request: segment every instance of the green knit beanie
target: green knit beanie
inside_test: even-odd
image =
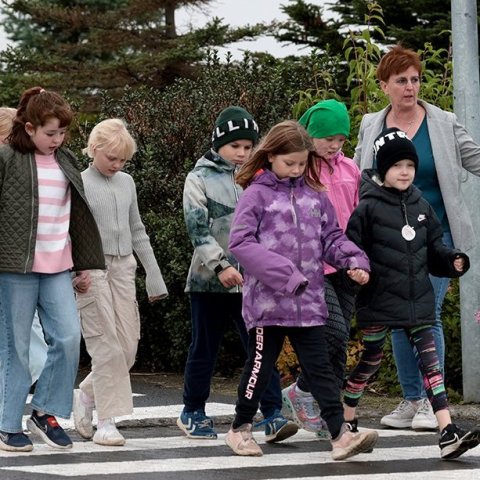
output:
[[[213,149],[218,152],[219,148],[228,143],[238,140],[251,140],[254,144],[258,141],[259,129],[257,124],[249,112],[238,106],[230,106],[223,110],[216,119],[215,126],[212,136]]]
[[[323,138],[338,135],[343,135],[348,138],[350,131],[350,120],[346,106],[342,103],[334,99],[330,99],[319,102],[307,110],[302,116],[298,122],[305,127],[309,135],[313,138]]]

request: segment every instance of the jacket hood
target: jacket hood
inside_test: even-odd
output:
[[[422,194],[420,190],[413,184],[406,190],[402,192],[394,188],[385,187],[381,185],[376,169],[367,169],[362,172],[362,180],[360,190],[360,199],[375,198],[380,199],[391,204],[398,204],[400,199],[407,203],[412,203],[418,201]]]
[[[222,157],[216,152],[212,149],[205,154],[195,163],[195,168],[209,168],[214,169],[220,172],[230,172],[234,171],[236,167],[233,163],[229,162]]]
[[[292,187],[298,187],[304,185],[305,181],[303,176],[295,178],[290,178],[290,177],[281,179],[277,177],[273,171],[269,169],[260,169],[255,175],[251,182],[251,185],[255,184],[259,185],[263,185],[272,188],[276,190],[283,189],[289,189]]]

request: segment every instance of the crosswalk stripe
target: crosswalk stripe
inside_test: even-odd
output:
[[[151,460],[111,462],[69,463],[65,464],[20,466],[3,467],[4,470],[58,476],[74,477],[91,475],[94,471],[96,475],[111,475],[149,473],[158,473],[192,471],[198,472],[211,470],[238,469],[253,467],[264,467],[336,463],[331,459],[329,451],[317,451],[319,452],[293,453],[270,453],[261,457],[240,457],[231,455],[221,456],[208,456],[181,458],[166,458]],[[438,446],[415,446],[417,447],[379,448],[368,454],[361,455],[355,457],[355,462],[359,463],[366,462],[392,462],[398,460],[409,460],[413,458],[432,459],[440,457]],[[463,458],[475,456],[474,452],[467,452]],[[480,476],[480,469],[476,469],[476,473]],[[348,475],[337,478],[348,479]],[[225,453],[229,453],[228,446]]]
[[[72,450],[65,451],[53,449],[35,439],[34,451],[20,454],[0,450],[0,478],[28,478],[33,475],[44,474],[56,478],[73,478],[107,476],[118,479],[133,474],[144,474],[156,478],[162,474],[170,478],[177,478],[176,472],[188,478],[196,478],[203,473],[204,478],[220,475],[231,477],[231,471],[238,470],[240,478],[252,478],[249,472],[259,467],[273,468],[272,478],[264,480],[364,480],[424,480],[429,477],[438,480],[478,480],[480,476],[480,448],[467,452],[460,462],[445,462],[441,460],[437,433],[406,430],[377,430],[381,439],[374,453],[356,456],[351,462],[362,467],[344,470],[338,466],[347,462],[335,462],[331,459],[330,442],[318,439],[314,434],[301,430],[294,436],[282,442],[279,446],[266,445],[263,426],[254,430],[255,437],[264,450],[264,457],[236,457],[224,443],[225,433],[220,433],[217,440],[192,440],[183,435],[167,436],[174,433],[170,430],[166,436],[147,437],[152,430],[135,428],[145,426],[156,427],[154,431],[163,432],[158,426],[173,426],[184,405],[175,405],[135,407],[133,415],[117,418],[117,425],[134,428],[126,431],[127,443],[122,447],[110,447],[97,445],[90,441],[75,442]],[[206,409],[217,425],[224,423],[223,432],[234,413],[233,403],[209,403]],[[68,420],[59,420],[66,430],[74,430],[73,417]],[[323,473],[324,468],[326,476],[308,476]],[[424,464],[432,467],[426,472]]]
[[[164,437],[136,438],[128,439],[125,445],[121,448],[98,445],[90,441],[78,442],[74,442],[72,450],[67,451],[70,454],[112,452],[122,452],[143,450],[166,449],[193,448],[214,447],[225,446],[224,439],[224,434],[219,434],[219,438],[206,440],[190,439],[185,436]],[[22,457],[46,455],[64,455],[67,453],[62,450],[55,450],[43,443],[35,444],[34,451],[22,453]],[[315,435],[304,430],[299,430],[295,436],[289,438],[282,442],[283,445],[299,442],[324,442],[318,439]],[[432,435],[431,433],[425,432],[416,432],[381,430],[378,435],[382,438],[386,438],[408,436],[410,437],[415,436]],[[265,443],[265,436],[264,432],[257,431],[253,433],[259,445]],[[12,458],[14,454],[0,450],[0,457],[8,457]]]
[[[119,426],[127,426],[133,422],[152,420],[156,420],[160,423],[172,423],[172,420],[178,417],[183,408],[183,405],[165,405],[167,406],[141,407],[135,407],[132,415],[119,417],[116,418],[116,424]],[[213,417],[232,416],[234,412],[234,404],[214,403],[208,403],[209,414]],[[70,430],[74,429],[73,416],[68,419],[59,419],[59,422],[63,429]],[[94,410],[93,423],[95,426],[97,422],[96,413]],[[25,425],[29,415],[23,416],[23,424]]]
[[[304,477],[295,477],[268,479],[262,479],[265,480],[351,480],[362,479],[364,478],[368,480],[424,480],[427,478],[425,472],[397,472],[395,473],[385,473],[379,474],[363,473],[356,473],[353,475],[335,475],[326,477],[322,476],[308,477],[308,479]],[[460,478],[463,480],[478,480],[480,474],[480,470],[448,470],[447,472],[435,471],[435,480],[452,480],[452,478]]]

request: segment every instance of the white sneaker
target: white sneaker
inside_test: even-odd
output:
[[[125,439],[120,433],[116,427],[114,419],[110,418],[111,419],[104,420],[102,426],[98,428],[93,437],[93,442],[100,445],[111,446],[123,446],[125,443]]]
[[[230,428],[225,437],[225,443],[232,449],[235,454],[245,456],[262,456],[263,452],[253,437],[252,432],[252,424],[244,424],[236,429]]]
[[[380,423],[385,426],[393,428],[411,428],[413,419],[417,411],[418,406],[415,402],[407,400],[402,400],[398,406],[391,413],[387,415],[382,418]]]
[[[81,399],[81,393],[82,393],[80,389],[74,390],[73,409],[73,414],[75,429],[83,438],[87,439],[91,439],[94,433],[92,423],[93,411],[92,407],[85,406]]]
[[[420,402],[416,413],[412,420],[411,427],[415,430],[438,430],[438,422],[436,418],[431,405],[428,399],[424,397]]]

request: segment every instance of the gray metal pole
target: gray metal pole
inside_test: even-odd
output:
[[[454,110],[460,122],[465,125],[468,131],[478,144],[480,141],[480,98],[478,52],[477,11],[477,0],[451,0],[452,20],[453,67],[454,83]],[[480,326],[476,314],[480,309],[480,245],[468,252],[471,262],[471,269],[460,281],[463,385],[464,401],[480,402]],[[466,181],[462,186],[463,194],[471,215],[475,230],[476,238],[480,240],[480,182],[478,178],[470,174],[465,174]]]

